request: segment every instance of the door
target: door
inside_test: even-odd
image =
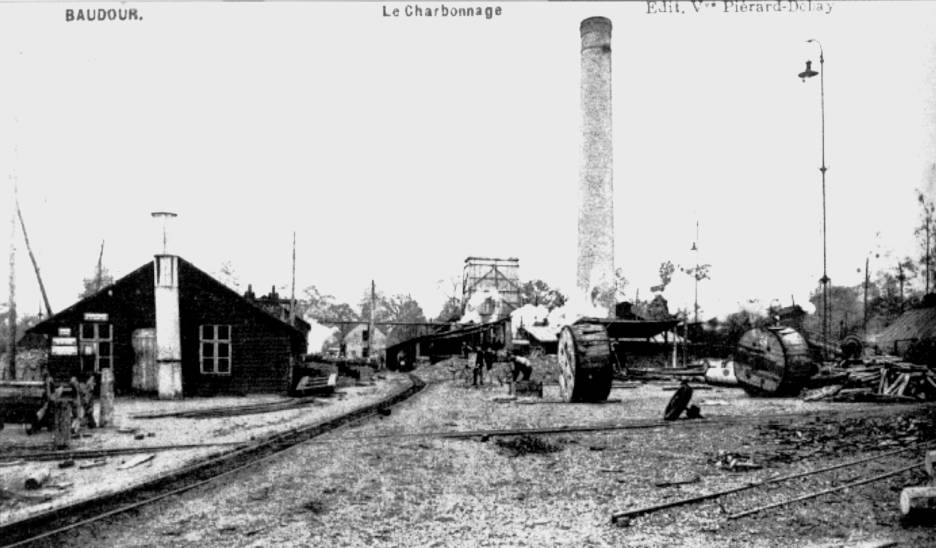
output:
[[[156,349],[156,340],[155,329],[151,328],[136,329],[132,334],[132,344],[135,358],[133,367],[132,388],[137,391],[146,392],[157,392]]]

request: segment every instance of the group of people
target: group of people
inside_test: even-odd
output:
[[[473,346],[467,343],[463,343],[463,355],[470,358],[474,353],[474,361],[472,371],[472,386],[484,385],[484,371],[490,372],[498,360],[498,355],[491,345],[479,346]],[[532,367],[528,359],[509,352],[507,354],[507,361],[511,363],[511,368],[512,382],[516,382],[521,376],[524,381],[529,380],[532,372]],[[469,358],[468,366],[472,366]]]
[[[37,411],[27,433],[36,433],[44,427],[53,428],[53,403],[64,398],[68,398],[72,418],[71,423],[72,434],[76,434],[83,428],[96,428],[97,424],[94,417],[94,397],[96,380],[93,372],[76,372],[70,379],[68,385],[60,385],[55,387],[51,375],[45,374],[45,391],[41,407]],[[65,394],[70,391],[70,395]]]

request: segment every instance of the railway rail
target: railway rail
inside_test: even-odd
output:
[[[273,458],[289,448],[342,426],[368,418],[418,393],[427,383],[411,373],[411,387],[387,399],[325,422],[296,428],[270,436],[253,444],[230,451],[218,456],[186,467],[128,490],[102,496],[21,520],[0,525],[0,547],[36,546],[56,546],[59,536],[77,528],[91,525],[207,484]]]
[[[727,489],[697,495],[619,512],[613,513],[611,517],[612,523],[629,524],[632,519],[669,509],[716,499],[737,493],[808,477],[863,465],[915,451],[925,451],[924,443],[913,446],[832,465],[790,474],[781,475]],[[814,498],[842,490],[883,480],[925,466],[921,459],[914,464],[897,467],[886,472],[840,483],[832,487],[730,513],[726,519],[735,520],[778,507]]]

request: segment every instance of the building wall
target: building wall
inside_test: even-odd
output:
[[[185,396],[227,393],[286,392],[289,387],[291,364],[306,352],[306,336],[301,330],[292,329],[187,262],[179,258],[180,317],[183,391]],[[132,343],[133,332],[138,329],[155,327],[154,263],[149,262],[102,291],[77,303],[34,327],[30,332],[53,337],[58,335],[59,328],[68,327],[76,338],[86,313],[105,313],[112,330],[112,363],[115,379],[115,389],[118,394],[128,394],[132,392],[133,369],[136,358]],[[232,330],[231,349],[231,370],[229,375],[202,374],[199,359],[199,327],[204,324],[230,325]],[[78,366],[79,357],[50,357],[49,368],[56,380],[66,381]]]
[[[250,304],[239,295],[184,261],[180,261],[180,291],[183,387],[186,396],[231,393],[283,392],[288,390],[291,359],[300,357],[292,354],[298,343],[297,338],[305,339],[304,335],[296,333],[264,311]],[[231,325],[231,369],[229,374],[202,374],[199,356],[200,337],[199,329],[204,325]],[[303,343],[300,354],[306,352]]]
[[[84,318],[85,313],[108,313],[107,321],[112,327],[113,346],[112,350],[115,390],[119,395],[131,392],[132,373],[135,357],[132,345],[132,334],[135,329],[155,327],[155,318],[153,278],[154,274],[152,262],[147,264],[122,278],[112,285],[66,309],[34,327],[30,332],[38,333],[52,337],[57,336],[59,328],[70,328],[73,337],[78,337],[81,324],[87,323]],[[50,372],[57,381],[66,381],[72,373],[71,369],[78,366],[78,358],[52,356],[49,364]]]

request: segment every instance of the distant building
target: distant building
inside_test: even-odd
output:
[[[803,326],[806,313],[800,306],[795,304],[790,306],[771,309],[770,314],[780,325],[793,328],[799,331],[803,331]]]
[[[500,259],[496,258],[468,257],[465,261],[463,273],[462,300],[464,304],[463,319],[485,322],[497,320],[507,316],[521,305],[521,285],[519,279],[519,259],[515,258]]]
[[[371,337],[370,346],[371,354],[376,356],[384,352],[387,346],[387,336],[379,328],[375,327],[372,336],[370,335],[367,324],[360,324],[350,330],[343,340],[343,344],[346,358],[365,358],[369,357],[368,350],[368,338]]]
[[[94,294],[32,327],[27,333],[46,336],[50,347],[49,371],[56,380],[67,380],[70,375],[83,371],[97,373],[104,368],[112,368],[117,394],[152,393],[165,398],[232,393],[285,392],[290,389],[291,368],[306,352],[309,324],[298,318],[290,322],[288,311],[270,306],[262,307],[254,300],[242,296],[180,257],[163,254]]]
[[[875,336],[871,337],[871,341],[880,351],[899,356],[916,363],[936,366],[936,294],[928,294],[924,298],[922,303],[916,308],[906,311],[889,326]]]

